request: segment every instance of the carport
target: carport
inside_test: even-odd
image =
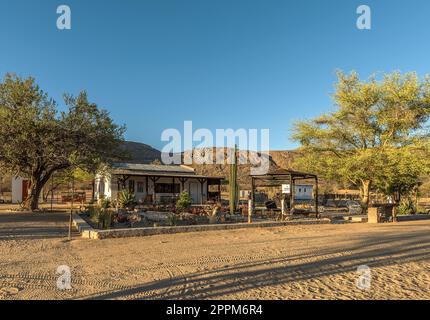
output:
[[[318,208],[318,176],[314,174],[290,170],[284,169],[278,169],[271,172],[261,175],[251,175],[251,209],[253,213],[255,209],[255,192],[257,187],[286,187],[290,191],[288,195],[290,203],[290,208],[293,209],[294,207],[294,196],[296,181],[301,180],[307,180],[312,179],[315,183],[315,190],[314,194],[315,208],[316,217],[319,218],[320,216]]]

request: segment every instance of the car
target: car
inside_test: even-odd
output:
[[[359,202],[351,200],[347,200],[349,201],[346,201],[346,205],[350,214],[361,214],[363,211],[361,204]]]

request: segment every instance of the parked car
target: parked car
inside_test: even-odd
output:
[[[324,206],[320,206],[319,211],[321,212],[330,211],[342,213],[340,212],[347,212],[351,214],[361,214],[362,212],[362,208],[359,202],[351,200],[333,200],[329,199],[322,205]]]
[[[346,201],[346,205],[348,209],[348,212],[352,214],[361,214],[363,211],[361,204],[359,202],[351,200],[347,200],[349,201]]]

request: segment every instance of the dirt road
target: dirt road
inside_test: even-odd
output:
[[[67,217],[63,215],[18,217],[0,213],[0,299],[230,299],[430,299],[430,221],[406,222],[380,225],[358,224],[299,226],[265,229],[249,229],[154,236],[142,238],[99,240],[85,240],[77,237],[71,242],[63,241],[66,235]],[[71,269],[72,290],[59,290],[57,286],[57,268],[63,264]],[[357,287],[356,282],[360,275],[357,271],[359,265],[369,266],[371,279],[368,289]]]

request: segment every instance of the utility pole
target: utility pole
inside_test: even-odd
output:
[[[72,173],[72,191],[71,204],[69,220],[69,221],[68,240],[71,241],[72,237],[71,232],[72,234],[72,217],[73,213],[74,199],[74,193],[75,185],[74,176]]]
[[[54,192],[53,188],[54,180],[54,174],[52,174],[51,179],[51,200],[50,198],[51,202],[50,200],[51,204],[51,213],[53,210],[53,198]]]

